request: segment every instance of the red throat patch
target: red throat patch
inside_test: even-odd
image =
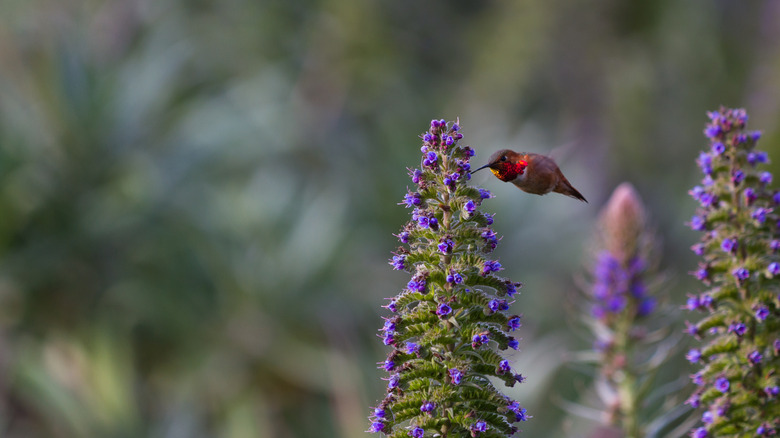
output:
[[[496,169],[492,168],[490,169],[495,176],[502,181],[507,182],[514,180],[518,176],[523,174],[528,164],[525,160],[520,160],[516,163],[507,162],[505,163],[498,163],[500,167]]]

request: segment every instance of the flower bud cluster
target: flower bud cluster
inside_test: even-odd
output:
[[[695,437],[746,436],[776,436],[780,431],[780,304],[778,297],[780,266],[780,217],[777,213],[780,203],[780,192],[770,187],[772,174],[760,168],[760,164],[768,162],[767,153],[754,149],[761,133],[746,130],[747,114],[743,109],[722,109],[708,114],[710,120],[704,131],[709,140],[709,148],[698,156],[697,162],[705,177],[690,193],[700,206],[688,225],[702,233],[702,239],[691,249],[703,258],[694,274],[708,288],[700,294],[689,296],[685,308],[701,318],[695,323],[688,322],[687,332],[702,342],[701,346],[688,351],[686,358],[700,369],[691,376],[697,389],[686,402],[695,408],[703,408],[701,423],[690,434]]]
[[[621,430],[624,436],[645,436],[648,424],[665,414],[644,401],[656,395],[643,389],[655,386],[652,371],[670,355],[672,341],[663,335],[665,327],[653,314],[657,304],[655,296],[649,293],[648,284],[654,283],[653,259],[656,241],[648,229],[645,209],[638,194],[630,183],[622,183],[614,192],[601,213],[595,248],[595,262],[591,270],[592,282],[587,295],[591,305],[589,324],[595,337],[594,346],[598,354],[597,388],[605,411],[601,417],[605,423]]]
[[[529,419],[521,405],[498,392],[493,382],[502,381],[509,387],[524,380],[497,351],[518,348],[520,343],[511,334],[521,326],[520,315],[508,314],[512,300],[521,284],[497,275],[503,268],[499,262],[488,257],[500,241],[491,227],[493,216],[480,211],[481,201],[493,197],[488,191],[469,186],[472,147],[458,145],[462,137],[459,123],[433,120],[423,136],[421,167],[408,170],[416,189],[408,192],[400,204],[411,209],[411,219],[397,236],[404,245],[396,251],[390,262],[394,269],[406,271],[412,276],[406,287],[385,306],[393,314],[386,318],[379,336],[392,350],[380,367],[389,373],[386,397],[371,411],[369,432],[380,432],[391,437],[507,437],[518,431],[514,423]]]

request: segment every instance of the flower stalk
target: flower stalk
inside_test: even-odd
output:
[[[703,408],[701,423],[691,431],[691,436],[698,438],[732,436],[776,436],[780,430],[780,404],[778,400],[780,376],[780,303],[777,298],[780,287],[780,239],[777,209],[780,204],[780,192],[770,187],[773,175],[759,167],[769,159],[766,153],[755,148],[761,132],[746,130],[747,114],[743,109],[722,109],[708,114],[710,120],[703,133],[709,140],[709,148],[698,156],[697,162],[704,175],[701,183],[689,192],[700,205],[688,225],[702,233],[701,241],[691,248],[703,258],[694,274],[707,288],[703,293],[689,296],[685,308],[701,318],[695,323],[688,323],[688,333],[701,341],[701,347],[690,350],[686,356],[690,362],[699,366],[692,379],[697,388],[686,402],[695,408]]]
[[[497,351],[518,348],[518,342],[511,334],[521,326],[519,315],[508,313],[519,284],[496,274],[503,269],[500,263],[488,257],[499,241],[491,227],[493,216],[479,210],[482,202],[492,196],[488,191],[470,186],[470,159],[475,153],[469,146],[458,146],[462,136],[459,123],[433,120],[423,136],[421,167],[408,170],[416,189],[407,191],[402,204],[411,209],[411,218],[397,236],[404,245],[398,248],[390,263],[394,269],[406,271],[412,276],[406,287],[385,306],[393,315],[386,317],[380,336],[392,350],[380,367],[389,372],[386,397],[371,411],[369,432],[380,432],[390,437],[508,437],[517,431],[516,423],[530,418],[520,405],[499,392],[492,382],[499,381],[510,387],[524,380]]]

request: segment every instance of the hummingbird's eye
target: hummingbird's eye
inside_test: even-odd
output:
[[[508,160],[507,156],[505,155],[501,157],[500,161],[505,162]]]

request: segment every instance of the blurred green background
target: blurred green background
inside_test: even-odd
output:
[[[521,352],[512,358],[514,368],[529,378],[510,392],[535,418],[523,424],[524,436],[582,436],[550,394],[573,400],[588,379],[566,369],[567,351],[589,345],[567,321],[576,321],[576,277],[582,273],[594,221],[614,186],[630,180],[644,197],[663,245],[663,266],[669,277],[664,290],[676,306],[699,287],[686,275],[697,263],[688,248],[699,237],[683,225],[696,208],[685,192],[699,179],[693,160],[706,143],[702,133],[707,111],[722,105],[746,107],[751,127],[765,131],[759,146],[780,162],[780,3],[773,1],[492,0],[488,1],[4,0],[0,7],[0,435],[6,437],[362,437],[368,426],[368,407],[384,396],[383,372],[375,368],[388,352],[376,335],[386,311],[380,307],[409,280],[386,265],[408,211],[398,205],[410,183],[405,168],[419,165],[419,138],[432,118],[461,119],[465,143],[476,148],[475,166],[500,147],[554,154],[570,180],[591,202],[585,205],[559,195],[536,198],[481,172],[471,181],[496,193],[483,207],[496,214],[495,228],[503,237],[496,254],[510,277],[526,284],[513,309],[526,315]]]

